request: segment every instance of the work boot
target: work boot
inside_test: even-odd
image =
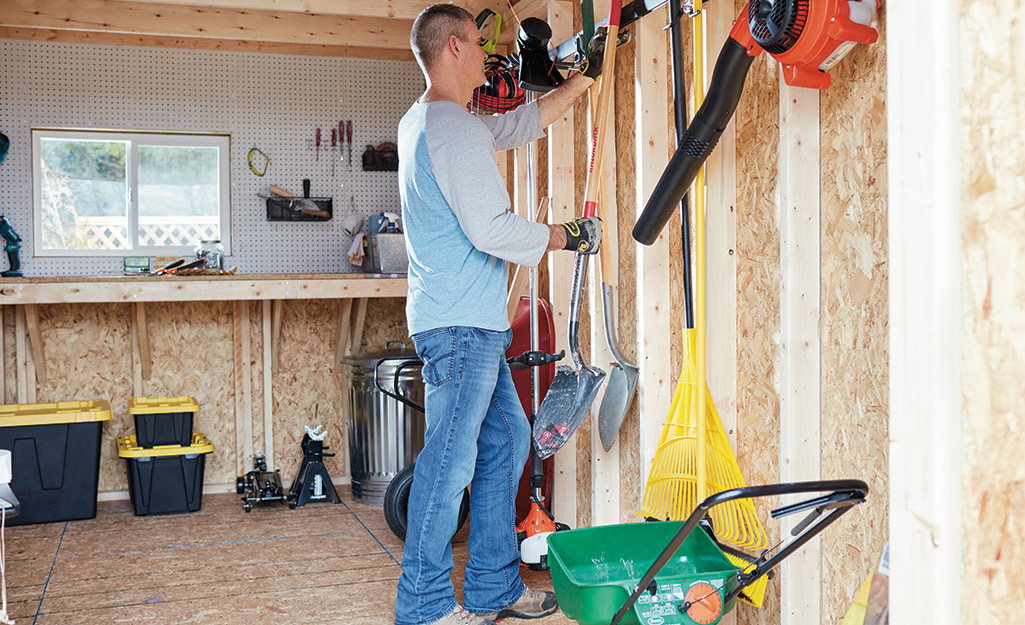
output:
[[[460,606],[456,606],[454,610],[442,618],[432,623],[431,625],[496,625],[496,623],[483,615],[474,614],[466,610]]]
[[[534,591],[526,587],[524,592],[516,602],[505,609],[481,615],[494,621],[508,617],[523,619],[529,619],[540,618],[551,614],[559,607],[554,592],[542,591]]]

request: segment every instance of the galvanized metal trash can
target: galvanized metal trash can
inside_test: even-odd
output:
[[[424,387],[421,375],[422,363],[413,351],[407,351],[402,343],[395,341],[388,343],[389,350],[382,352],[349,355],[341,361],[348,366],[346,375],[349,407],[348,433],[352,495],[362,503],[381,505],[389,483],[399,471],[413,463],[423,446],[425,426],[423,414],[389,394],[398,395],[420,406],[424,405]]]

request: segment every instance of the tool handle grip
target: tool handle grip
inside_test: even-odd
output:
[[[678,206],[706,160],[715,148],[720,137],[732,118],[742,94],[745,80],[753,59],[744,45],[731,37],[725,43],[718,57],[710,84],[707,98],[688,127],[683,139],[659,180],[633,230],[633,238],[645,245],[653,244]]]

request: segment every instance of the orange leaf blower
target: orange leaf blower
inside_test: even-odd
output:
[[[873,44],[879,37],[872,25],[881,0],[751,0],[737,20],[717,59],[705,101],[692,120],[681,143],[659,180],[633,230],[633,237],[642,244],[651,245],[657,238],[732,118],[740,99],[747,74],[753,60],[764,50],[782,65],[783,78],[788,85],[825,90],[830,84],[829,71],[858,43]]]

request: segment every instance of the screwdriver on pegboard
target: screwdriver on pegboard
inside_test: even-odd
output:
[[[337,145],[338,131],[332,127],[331,134],[331,147],[332,153],[337,146],[341,152],[341,147]],[[336,176],[336,164],[333,158],[332,161],[332,176]]]
[[[316,155],[315,160],[319,160],[319,149],[321,142],[321,129],[317,127],[315,137]]]
[[[341,143],[345,143],[345,122],[338,120],[338,139]],[[345,156],[343,150],[345,144],[340,144],[342,145],[338,145],[338,161],[345,161]]]
[[[353,130],[352,121],[350,120],[346,122],[346,139],[348,146],[348,166],[351,170],[352,166],[352,134]]]

